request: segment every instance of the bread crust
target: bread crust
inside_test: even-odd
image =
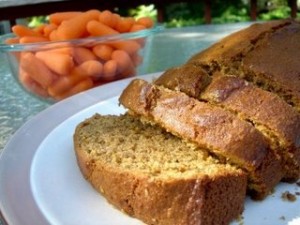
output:
[[[282,178],[283,174],[281,160],[269,149],[264,137],[250,124],[237,118],[235,115],[221,108],[194,99],[181,92],[172,91],[146,82],[139,79],[134,79],[126,88],[120,96],[120,103],[133,112],[137,116],[141,116],[160,125],[173,134],[193,142],[210,151],[229,162],[239,166],[250,173],[250,183],[249,187],[254,194],[252,196],[256,198],[264,198]]]

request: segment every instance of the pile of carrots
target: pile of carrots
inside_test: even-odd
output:
[[[101,84],[115,80],[135,75],[137,66],[141,63],[142,59],[138,52],[143,46],[143,41],[140,37],[139,39],[132,39],[116,41],[112,41],[108,43],[101,43],[90,46],[75,46],[71,44],[62,47],[44,50],[26,51],[14,54],[19,62],[19,79],[25,88],[39,96],[59,100]],[[133,17],[123,17],[110,11],[89,10],[84,12],[60,12],[49,15],[49,23],[41,25],[35,28],[31,28],[21,25],[16,25],[11,28],[16,37],[7,39],[6,44],[23,44],[43,42],[62,41],[92,37],[100,37],[106,35],[112,35],[133,32],[153,27],[153,22],[150,18],[146,17],[135,20]]]

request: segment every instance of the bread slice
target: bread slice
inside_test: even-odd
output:
[[[156,80],[155,84],[163,86],[172,90],[182,91],[192,97],[218,105],[232,112],[242,119],[250,122],[267,138],[272,149],[284,160],[285,170],[284,180],[289,181],[296,181],[300,176],[300,115],[293,107],[289,105],[275,94],[261,89],[242,79],[237,77],[225,75],[219,72],[210,76],[205,71],[199,71],[192,78],[186,79],[184,77],[190,77],[190,73],[186,72],[186,68],[196,66],[192,65],[186,64],[179,67],[169,69]],[[206,82],[200,83],[209,79],[206,77],[210,77],[210,83]]]
[[[270,144],[277,154],[284,159],[285,169],[285,180],[295,181],[299,179],[300,175],[300,115],[297,111],[276,95],[258,88],[239,78],[231,76],[223,76],[219,77],[216,77],[213,81],[203,93],[200,98],[221,106],[233,112],[243,119],[251,122],[268,139]]]
[[[187,63],[196,64],[206,69],[211,74],[217,71],[223,71],[223,73],[241,77],[266,90],[276,93],[288,103],[300,111],[300,94],[299,90],[300,82],[299,76],[300,66],[299,62],[300,54],[300,38],[300,23],[292,20],[281,20],[263,23],[258,23],[228,36],[222,40],[203,51],[193,56]]]
[[[194,99],[181,92],[169,90],[163,87],[154,85],[140,79],[134,79],[126,88],[120,96],[120,103],[128,109],[130,113],[160,125],[173,134],[192,142],[203,148],[207,149],[224,161],[238,166],[249,173],[249,183],[248,187],[254,198],[261,199],[271,192],[273,188],[283,177],[283,171],[280,159],[269,148],[264,136],[259,132],[249,123],[240,119],[232,113],[219,107]]]
[[[190,225],[203,224],[207,225],[220,224],[228,224],[242,213],[245,198],[247,179],[246,174],[241,170],[227,164],[222,164],[211,156],[204,150],[187,143],[158,127],[141,123],[138,119],[128,115],[117,116],[111,115],[102,116],[97,114],[77,125],[74,135],[74,145],[78,163],[83,174],[96,190],[102,193],[107,200],[122,211],[151,225],[174,225],[185,224]]]

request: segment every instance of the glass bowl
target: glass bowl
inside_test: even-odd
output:
[[[35,96],[46,101],[55,102],[80,92],[106,83],[141,74],[143,74],[144,63],[143,56],[147,54],[148,38],[163,28],[158,26],[153,28],[127,33],[97,37],[90,37],[63,41],[41,42],[21,44],[7,44],[7,40],[12,40],[13,34],[8,34],[0,36],[0,51],[5,53],[13,76],[24,89]]]

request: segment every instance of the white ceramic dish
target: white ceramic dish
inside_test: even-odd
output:
[[[59,225],[139,225],[143,223],[120,212],[107,203],[103,197],[92,188],[82,176],[77,166],[73,148],[72,136],[76,125],[83,120],[97,112],[103,114],[119,114],[124,112],[124,108],[118,106],[118,96],[131,79],[127,79],[89,90],[55,104],[36,116],[17,131],[5,148],[0,159],[0,210],[10,225],[54,224]],[[232,225],[295,225],[300,224],[300,196],[295,195],[298,199],[294,202],[283,201],[281,195],[286,191],[295,194],[300,192],[300,187],[296,184],[282,184],[277,186],[274,193],[262,202],[255,202],[247,198],[245,204],[245,209],[242,220],[233,222]],[[160,73],[143,76],[143,79],[150,80]]]

